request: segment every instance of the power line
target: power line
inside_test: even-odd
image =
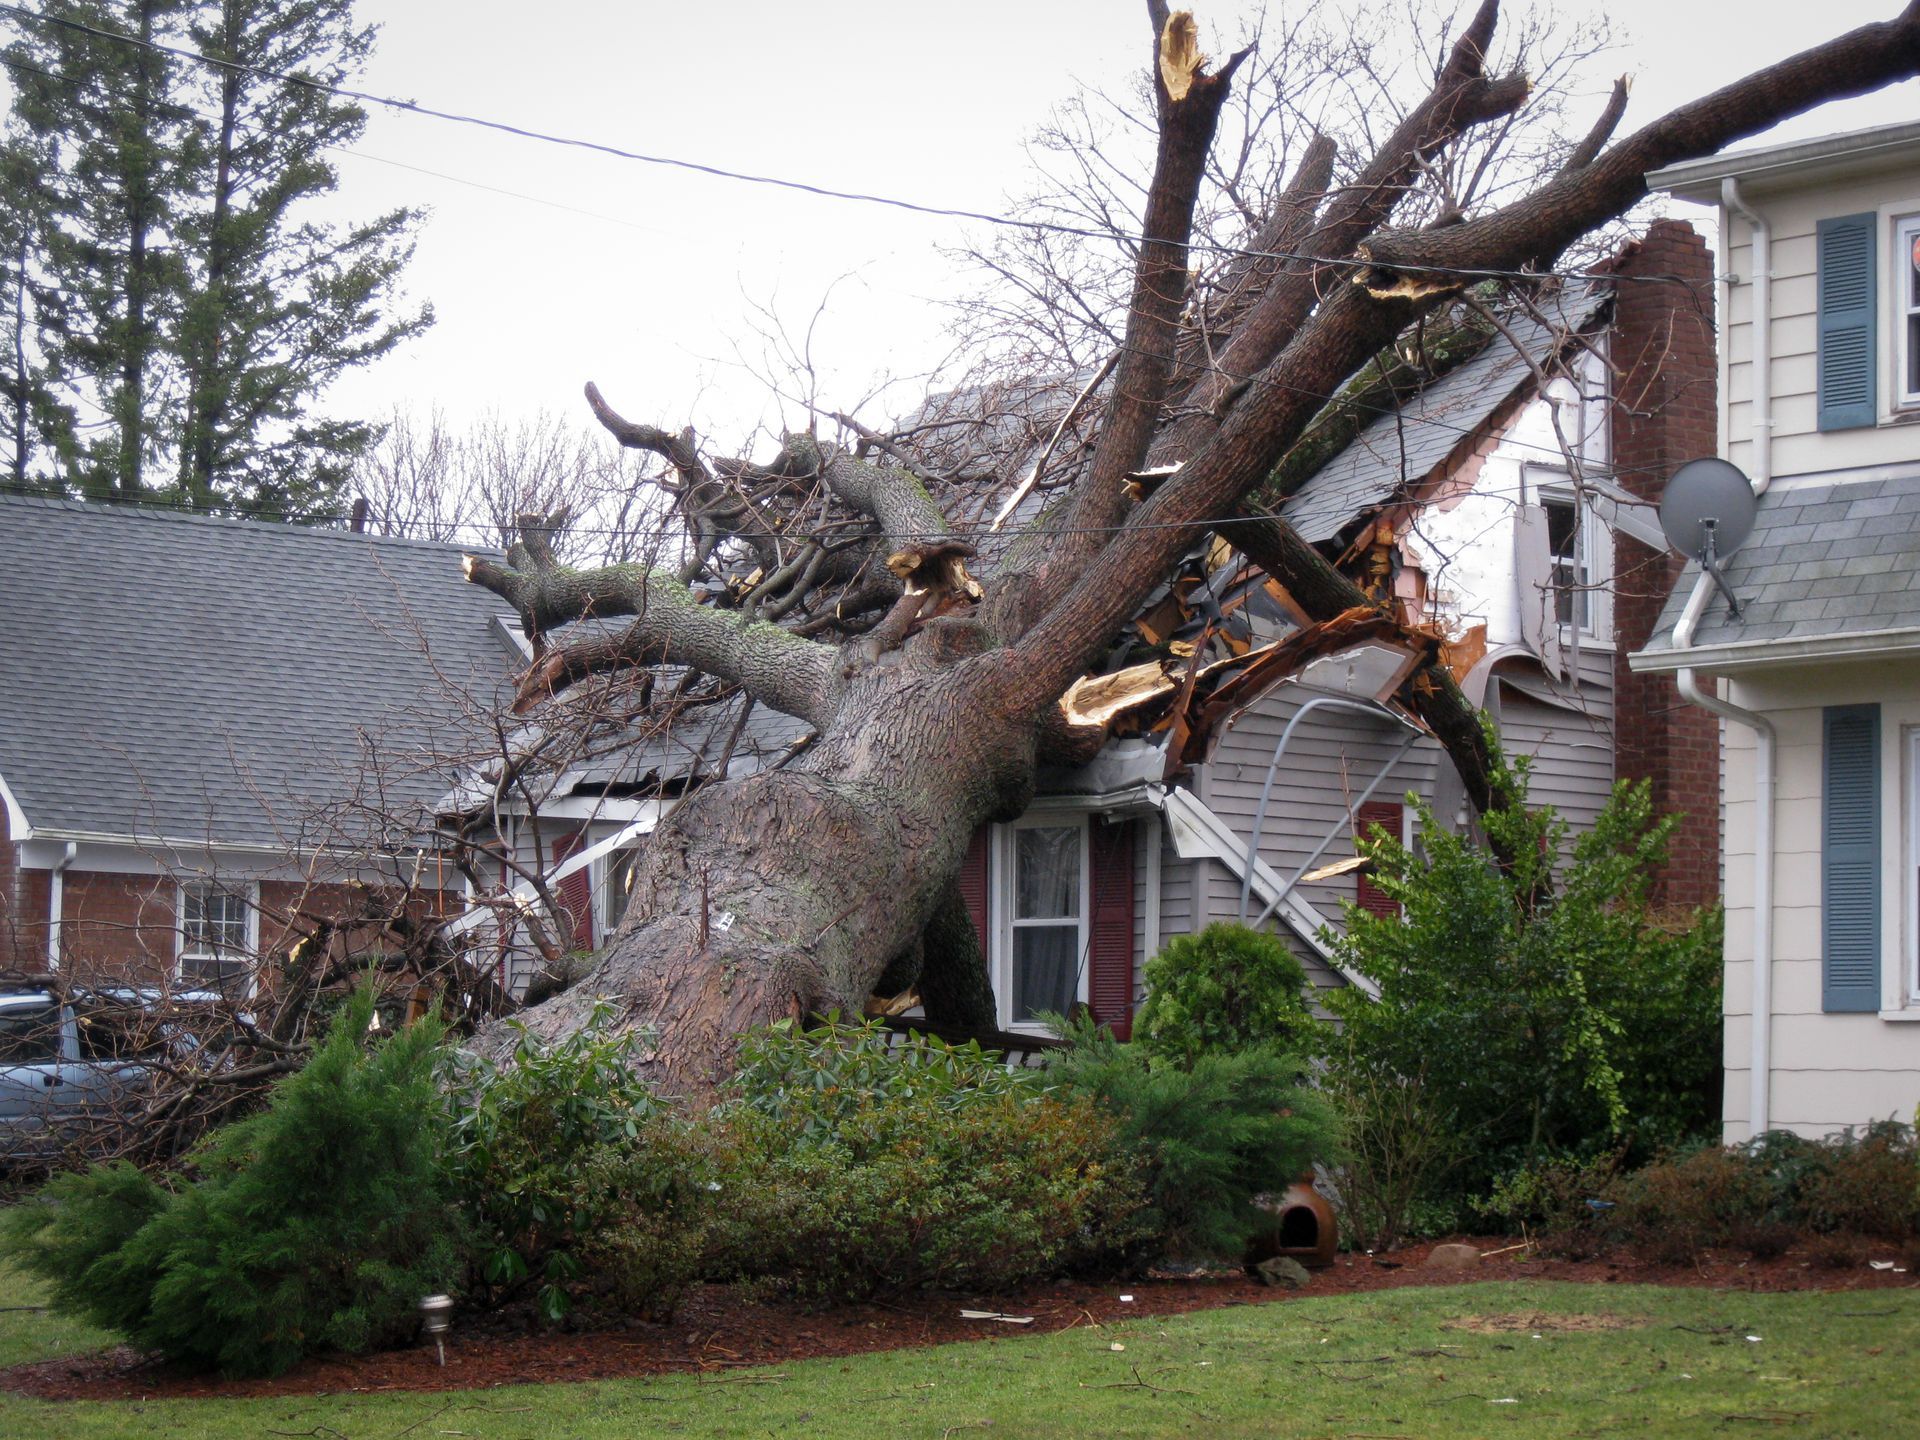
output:
[[[413,115],[477,127],[523,139],[602,154],[632,162],[682,170],[724,180],[788,190],[827,199],[875,205],[936,218],[969,220],[996,227],[1051,233],[1085,239],[1110,240],[1117,238],[1110,231],[1049,221],[1028,220],[958,207],[929,204],[861,191],[844,190],[791,179],[740,171],[679,157],[640,152],[606,142],[571,137],[327,83],[306,76],[249,65],[27,9],[10,3],[0,3],[0,11],[27,20],[162,54],[225,72],[235,72]],[[1537,281],[1550,278],[1687,284],[1680,275],[1620,275],[1598,271],[1535,271],[1406,263],[1390,266],[1397,271],[1463,278]],[[1229,246],[1210,241],[1188,240],[1180,248],[1234,258],[1277,260],[1361,270],[1373,268],[1371,261],[1298,252]]]

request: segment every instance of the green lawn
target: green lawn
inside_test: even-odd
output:
[[[1706,1291],[1542,1283],[1471,1285],[1302,1300],[1086,1330],[795,1365],[713,1381],[692,1377],[413,1395],[56,1405],[0,1395],[0,1437],[104,1438],[312,1436],[312,1440],[515,1440],[519,1437],[764,1436],[1046,1437],[1109,1436],[1527,1437],[1744,1435],[1894,1436],[1920,1415],[1920,1298],[1913,1291],[1756,1296]],[[10,1363],[80,1350],[106,1338],[37,1310],[0,1310],[0,1361]],[[0,1269],[0,1306],[34,1305],[40,1297],[32,1284]]]

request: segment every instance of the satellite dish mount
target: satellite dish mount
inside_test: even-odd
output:
[[[1748,477],[1727,461],[1706,457],[1683,464],[1668,481],[1660,505],[1660,523],[1671,548],[1697,562],[1726,598],[1732,618],[1740,617],[1741,604],[1721,568],[1721,561],[1732,556],[1751,535],[1758,504]]]

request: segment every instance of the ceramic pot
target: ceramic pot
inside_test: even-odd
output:
[[[1314,1187],[1310,1172],[1292,1185],[1280,1197],[1264,1196],[1257,1203],[1275,1217],[1273,1227],[1258,1232],[1249,1242],[1246,1264],[1250,1267],[1275,1256],[1287,1256],[1310,1268],[1323,1268],[1332,1264],[1337,1250],[1337,1222],[1330,1204]]]

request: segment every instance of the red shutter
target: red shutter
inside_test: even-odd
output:
[[[1371,836],[1376,825],[1398,841],[1404,835],[1403,804],[1374,801],[1361,806],[1355,818],[1355,841]],[[1357,879],[1356,902],[1360,908],[1378,916],[1399,916],[1399,904],[1373,884],[1363,872]]]
[[[1131,822],[1105,823],[1097,819],[1090,824],[1091,908],[1088,999],[1096,1021],[1111,1028],[1118,1038],[1129,1038],[1133,1011],[1133,873],[1134,827]]]
[[[578,869],[552,886],[555,898],[571,920],[570,944],[578,950],[591,950],[594,944],[592,906],[591,865]],[[586,831],[581,829],[556,837],[551,845],[552,862],[549,873],[572,855],[584,848],[587,842]]]
[[[974,832],[963,860],[958,879],[963,899],[972,921],[983,957],[990,957],[990,940],[988,927],[989,851],[990,828],[983,825]]]

